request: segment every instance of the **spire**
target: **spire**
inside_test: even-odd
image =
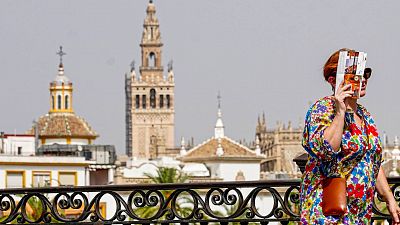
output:
[[[160,35],[159,24],[158,20],[155,14],[156,12],[155,6],[153,3],[153,1],[149,1],[149,3],[146,10],[146,17],[143,25],[144,29],[142,37],[142,44],[149,43],[153,42],[152,43],[156,42],[161,43],[161,39]]]
[[[259,134],[261,131],[260,127],[261,129],[261,124],[260,117],[258,114],[257,123],[256,130],[256,134]]]
[[[181,146],[180,155],[183,156],[187,154],[187,152],[185,146],[185,140],[183,136],[181,139]]]
[[[64,75],[63,56],[67,54],[63,50],[63,46],[59,46],[59,51],[55,53],[59,56],[60,63],[59,61],[58,72],[56,77],[50,84],[50,103],[51,101],[50,113],[57,112],[73,112],[72,103],[72,93],[73,89],[72,86],[72,82]]]
[[[159,24],[159,22],[156,16],[156,11],[155,6],[151,0],[147,5],[146,16],[143,24],[143,28],[142,39],[140,45],[142,54],[141,58],[140,75],[139,80],[142,78],[143,82],[150,83],[164,80],[163,72],[162,59],[162,45]]]
[[[265,125],[266,124],[265,113],[266,112],[263,112],[262,119],[262,124]]]
[[[130,75],[128,72],[126,75],[126,79],[129,79],[131,83],[132,82],[136,82],[137,80],[135,70],[135,60],[132,60],[132,61],[130,65]]]
[[[221,97],[219,92],[217,97],[218,101],[218,111],[217,116],[218,116],[215,127],[215,138],[220,138],[224,137],[224,127],[222,119],[221,104]]]
[[[262,119],[262,123],[261,130],[264,132],[266,132],[266,128],[267,130],[266,125],[265,112],[263,112]]]
[[[172,71],[173,69],[173,60],[170,60],[168,63],[168,72]]]
[[[135,60],[132,60],[131,64],[130,62],[130,72],[132,73],[135,69]]]
[[[256,148],[255,149],[256,155],[261,155],[260,142],[260,140],[258,136],[256,136]]]
[[[173,66],[173,60],[170,60],[168,64],[168,74],[167,81],[171,83],[175,82],[174,81],[174,77]]]

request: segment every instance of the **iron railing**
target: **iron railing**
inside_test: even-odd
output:
[[[158,184],[93,186],[77,187],[50,187],[40,188],[6,189],[0,190],[0,224],[37,224],[41,223],[52,224],[58,223],[79,224],[163,224],[178,223],[183,224],[196,223],[201,225],[216,224],[226,225],[230,223],[245,225],[250,223],[271,224],[295,224],[299,219],[298,199],[300,180],[276,180],[274,181],[218,182],[210,183]],[[374,215],[372,220],[386,220],[390,222],[390,218],[380,200],[377,196],[373,209]],[[396,200],[400,200],[400,194],[397,189],[400,184],[400,177],[387,179],[391,185]],[[74,212],[72,216],[68,214],[68,210]]]

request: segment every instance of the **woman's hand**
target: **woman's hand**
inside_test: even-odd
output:
[[[393,198],[393,201],[390,201],[385,204],[387,204],[387,208],[391,216],[392,220],[392,225],[400,225],[400,209],[397,203],[396,203]]]
[[[340,85],[337,91],[334,96],[335,101],[336,105],[336,113],[343,116],[346,111],[348,103],[347,104],[346,98],[352,96],[353,92],[351,89],[351,84],[344,85],[344,80],[343,80]]]

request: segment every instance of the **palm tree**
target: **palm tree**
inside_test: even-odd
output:
[[[148,173],[144,173],[145,176],[152,180],[152,182],[159,184],[162,183],[184,183],[188,181],[188,176],[175,168],[165,167],[159,167],[157,170],[157,174],[155,175]],[[181,194],[179,198],[176,201],[176,209],[180,216],[188,216],[192,212],[192,208],[188,206],[193,205],[193,200],[187,195]],[[135,209],[135,213],[142,218],[149,218],[155,215],[159,210],[160,205],[152,207],[148,206],[137,208]],[[162,196],[163,194],[165,201],[169,198],[174,191],[172,190],[161,190]],[[171,203],[169,203],[167,208],[171,208]],[[165,219],[165,215],[164,215],[159,219]]]
[[[161,183],[184,183],[188,180],[188,176],[184,173],[180,172],[178,169],[170,167],[159,167],[157,170],[157,175],[153,176],[155,175],[148,173],[144,173],[144,175],[148,178],[150,178],[153,182],[158,184]]]

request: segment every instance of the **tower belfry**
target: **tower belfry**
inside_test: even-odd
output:
[[[155,158],[164,153],[170,148],[174,148],[174,74],[172,68],[172,62],[168,69],[167,76],[164,76],[164,69],[162,63],[162,44],[159,22],[156,16],[156,11],[154,3],[149,1],[146,11],[146,16],[144,21],[142,37],[140,45],[141,49],[141,64],[139,68],[140,75],[136,77],[135,68],[131,66],[131,70],[126,78],[126,96],[127,112],[126,121],[127,127],[126,136],[126,152],[128,156],[138,158],[150,159]]]
[[[142,63],[140,67],[140,72],[142,80],[146,82],[153,82],[153,84],[155,80],[163,80],[163,67],[161,63],[162,49],[161,35],[160,32],[158,19],[155,15],[156,12],[154,4],[150,1],[147,7],[146,13],[147,13],[145,20],[144,20],[142,37],[140,45],[142,58]]]

